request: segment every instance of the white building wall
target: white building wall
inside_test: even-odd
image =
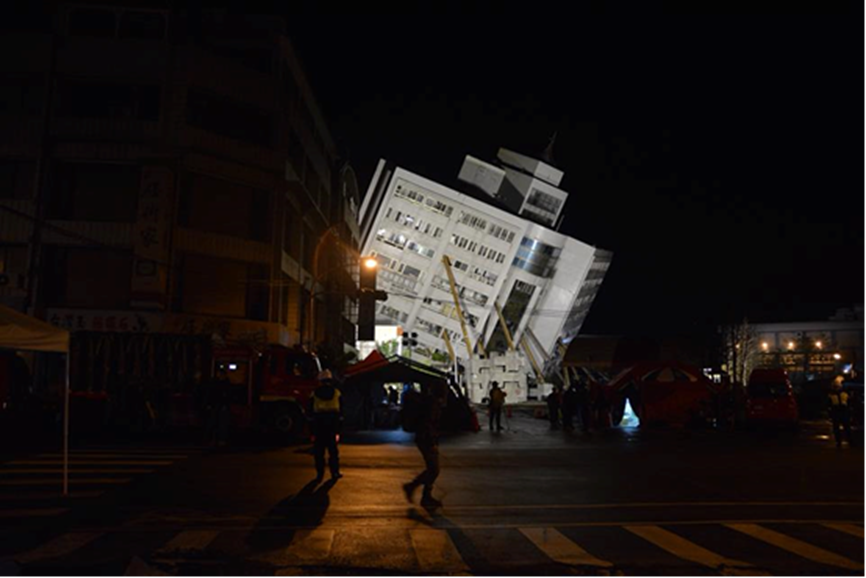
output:
[[[521,281],[535,287],[531,300],[514,333],[517,343],[529,326],[548,355],[553,353],[570,311],[578,306],[577,299],[596,251],[593,247],[401,168],[390,168],[381,162],[362,206],[363,254],[377,254],[381,264],[377,286],[389,293],[389,299],[377,305],[377,323],[402,326],[406,331],[417,332],[419,345],[444,354],[448,351],[440,331],[449,333],[454,352],[468,368],[468,356],[442,259],[444,254],[450,258],[472,346],[483,336],[485,345],[500,325],[494,307],[494,300],[504,307],[515,283]],[[512,264],[520,251],[524,237],[560,250],[551,277],[544,277]],[[515,378],[513,368],[508,369],[521,354],[510,354],[509,364],[501,364],[504,359],[475,361],[485,375],[482,381],[470,384],[482,395],[486,395],[490,379],[512,382],[514,397],[526,399],[526,376]],[[529,186],[558,190],[536,178],[505,168],[506,179],[512,176]],[[524,361],[524,372],[530,370]]]

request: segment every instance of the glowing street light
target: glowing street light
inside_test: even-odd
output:
[[[833,356],[835,360],[839,360],[841,359],[841,355],[838,353],[834,353]]]
[[[795,345],[793,341],[789,341],[791,342],[788,342],[788,348],[789,350],[793,350],[795,347]]]
[[[372,257],[369,257],[364,259],[364,266],[368,269],[375,269],[378,265],[378,263],[376,259]]]
[[[822,347],[822,342],[819,340],[820,341],[816,341],[815,345],[817,349],[821,349]]]
[[[769,345],[768,342],[765,341],[761,343],[761,346],[764,351],[768,350]]]

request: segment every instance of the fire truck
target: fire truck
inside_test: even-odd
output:
[[[212,374],[224,369],[231,384],[229,399],[233,427],[240,429],[254,429],[274,435],[286,440],[300,437],[305,432],[307,403],[317,384],[317,380],[321,367],[318,359],[314,354],[300,348],[289,348],[271,345],[260,351],[247,347],[226,347],[214,348],[212,356]]]

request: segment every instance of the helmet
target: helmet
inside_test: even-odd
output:
[[[326,369],[325,369],[318,374],[318,380],[321,381],[332,380],[333,376],[330,370]]]

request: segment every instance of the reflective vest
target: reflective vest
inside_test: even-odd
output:
[[[334,394],[332,398],[328,400],[319,398],[314,392],[313,399],[313,412],[317,414],[320,413],[327,413],[331,412],[336,413],[340,412],[340,397],[341,393],[338,389],[334,388]]]
[[[829,394],[831,405],[835,407],[838,406],[843,406],[847,405],[848,401],[848,394],[845,392],[836,392]]]

